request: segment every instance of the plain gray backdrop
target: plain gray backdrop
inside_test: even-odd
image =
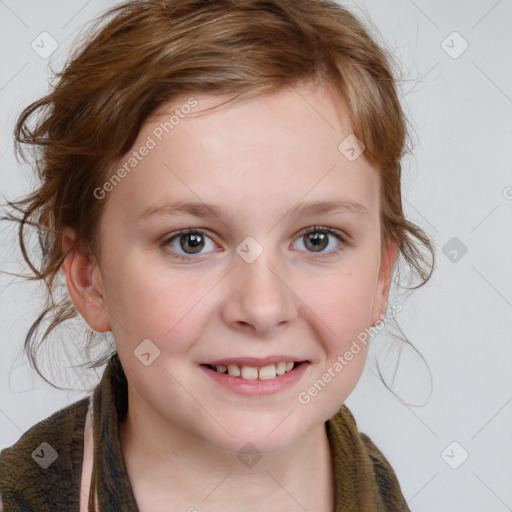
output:
[[[396,319],[406,335],[428,363],[428,367],[414,351],[403,350],[386,332],[373,339],[371,353],[359,384],[346,402],[362,431],[369,435],[394,467],[404,494],[413,512],[504,512],[512,509],[512,155],[512,0],[369,0],[342,2],[367,24],[372,23],[401,64],[401,98],[412,126],[413,153],[404,160],[403,201],[407,216],[431,234],[437,249],[437,267],[430,282],[409,296],[396,296],[403,308]],[[18,165],[12,151],[12,128],[21,109],[48,91],[49,64],[57,71],[83,24],[117,2],[103,0],[75,1],[0,0],[1,67],[0,72],[0,181],[1,193],[11,200],[29,192],[35,181],[28,168]],[[57,391],[34,374],[22,352],[26,331],[42,308],[40,287],[5,274],[0,274],[0,449],[12,445],[30,426],[86,395],[101,377],[102,369],[88,374],[85,381],[64,370],[58,383],[78,391]],[[11,226],[1,223],[1,270],[15,272],[23,269]],[[399,363],[393,386],[402,402],[383,386],[376,370],[376,362]],[[71,358],[78,333],[64,329]],[[53,40],[59,45],[49,57],[43,53],[41,38],[48,53]]]

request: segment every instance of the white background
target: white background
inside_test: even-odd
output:
[[[399,353],[388,334],[374,338],[371,356],[357,387],[346,402],[358,422],[359,429],[369,435],[394,467],[404,494],[413,512],[503,512],[512,509],[512,155],[512,0],[391,0],[344,1],[363,20],[373,23],[402,65],[402,100],[413,129],[414,153],[405,159],[403,188],[405,213],[432,236],[437,249],[437,265],[432,281],[408,297],[396,298],[404,306],[396,320],[429,365],[432,380],[413,352],[402,356],[395,382],[397,392],[408,403],[424,403],[421,407],[402,404],[380,381],[373,361],[391,347],[390,355]],[[71,1],[0,0],[1,65],[0,70],[0,188],[4,197],[12,199],[28,192],[34,181],[29,170],[17,164],[12,152],[12,129],[20,109],[46,92],[50,64],[57,71],[80,27],[115,2],[103,0]],[[21,351],[27,330],[41,309],[37,287],[8,275],[0,274],[0,449],[13,444],[30,426],[85,395],[99,379],[103,369],[89,373],[89,382],[74,382],[82,391],[69,392],[56,390],[37,377]],[[1,245],[1,270],[19,271],[21,258],[14,241],[12,228],[3,223],[0,227]],[[30,45],[45,30],[60,44],[50,59],[41,58]],[[458,251],[456,262],[444,246],[454,237],[468,248],[465,255]],[[76,334],[66,330],[70,345]],[[58,384],[72,386],[69,376]],[[465,40],[469,46],[460,56]]]

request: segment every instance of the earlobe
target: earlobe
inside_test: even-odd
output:
[[[391,285],[392,272],[398,252],[398,247],[396,242],[390,241],[382,252],[380,269],[375,292],[373,308],[372,309],[371,325],[374,326],[381,321],[385,316],[387,308],[389,292]]]
[[[72,247],[75,239],[75,231],[67,226],[63,231],[62,238],[62,247],[65,257],[63,267],[70,296],[76,308],[90,327],[97,332],[105,332],[111,330],[108,312],[99,265],[94,259],[77,247]]]

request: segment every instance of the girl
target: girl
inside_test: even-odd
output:
[[[11,447],[0,452],[0,491],[5,511],[257,511],[409,511],[393,469],[343,405],[362,373],[368,350],[367,330],[385,323],[390,283],[401,255],[426,283],[432,271],[417,242],[434,254],[428,237],[402,215],[399,163],[404,153],[406,127],[388,57],[350,12],[330,0],[141,0],[122,3],[106,13],[66,64],[50,94],[23,110],[16,126],[16,143],[36,146],[41,184],[27,199],[10,204],[19,214],[21,248],[37,278],[47,282],[51,303],[31,329],[26,344],[31,361],[36,361],[32,341],[46,315],[52,319],[43,340],[59,323],[79,313],[94,333],[111,332],[115,343],[102,378],[94,393],[36,424]],[[44,257],[38,269],[29,261],[24,244],[24,227],[33,221],[41,236]],[[60,275],[64,275],[69,294],[59,302],[53,294]],[[41,113],[35,128],[27,126],[32,114]]]

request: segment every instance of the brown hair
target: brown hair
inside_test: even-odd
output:
[[[62,227],[69,226],[77,231],[76,245],[95,257],[100,257],[97,227],[105,202],[95,197],[94,190],[105,183],[114,164],[133,146],[142,125],[159,106],[186,94],[201,93],[229,94],[233,97],[222,105],[310,80],[329,86],[335,96],[347,106],[353,132],[365,145],[364,155],[381,173],[381,226],[384,242],[395,241],[398,245],[399,255],[420,279],[419,287],[429,279],[434,267],[434,250],[428,236],[417,226],[403,217],[401,194],[401,159],[406,152],[407,122],[397,94],[397,84],[392,71],[393,58],[374,39],[353,14],[331,0],[134,0],[115,6],[96,19],[60,72],[54,74],[58,80],[47,95],[25,108],[19,117],[14,131],[16,155],[27,161],[22,144],[34,146],[35,166],[41,182],[36,190],[21,200],[7,203],[14,211],[5,218],[19,223],[18,235],[22,253],[33,274],[24,277],[44,281],[47,288],[47,304],[26,335],[25,350],[33,367],[44,378],[37,366],[37,350],[55,327],[78,314],[67,293],[56,299],[57,279],[66,255],[61,248]],[[28,254],[26,230],[28,226],[36,228],[43,257],[34,264]],[[46,316],[51,320],[39,343],[35,344],[37,332]],[[91,368],[99,367],[109,359],[110,354],[87,364]],[[98,334],[91,330],[88,337],[88,346],[97,340]],[[39,113],[35,127],[28,127],[31,116]],[[420,246],[430,253],[431,263]]]

